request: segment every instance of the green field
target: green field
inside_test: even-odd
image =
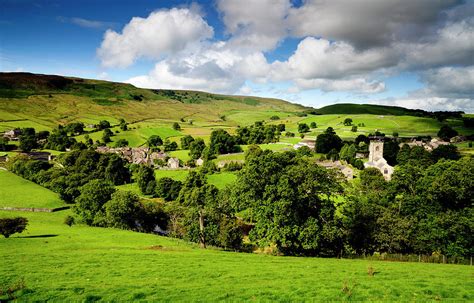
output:
[[[66,205],[59,199],[58,195],[41,186],[20,177],[10,172],[0,169],[0,207],[36,208],[57,208]]]
[[[51,213],[12,212],[0,211],[0,217],[25,216],[30,222],[27,230],[8,239],[0,238],[0,285],[4,290],[22,279],[26,288],[15,293],[19,301],[130,301],[134,300],[155,301],[359,301],[408,301],[412,302],[441,301],[472,301],[474,284],[471,267],[458,265],[388,262],[376,261],[312,258],[282,257],[245,253],[227,252],[215,249],[199,249],[196,245],[170,238],[113,229],[96,228],[79,225],[69,227],[63,224],[64,217],[71,211]],[[370,266],[376,271],[374,276],[367,275]]]

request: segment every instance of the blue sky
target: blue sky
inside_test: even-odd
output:
[[[0,0],[0,71],[24,71],[37,73],[54,74],[128,82],[141,87],[191,89],[232,94],[245,94],[280,98],[317,107],[337,102],[372,103],[395,105],[432,110],[455,110],[474,111],[474,26],[472,1],[415,1],[343,0],[335,1],[241,0],[189,1],[101,0],[61,1]]]

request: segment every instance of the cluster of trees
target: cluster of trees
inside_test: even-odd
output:
[[[167,217],[161,205],[156,203],[142,203],[137,195],[131,192],[116,190],[113,184],[104,180],[94,179],[89,182],[80,188],[80,195],[76,198],[73,210],[79,217],[83,223],[93,226],[110,227],[134,230],[144,232],[154,232],[157,226],[161,228],[166,228]]]
[[[154,151],[162,151],[160,150],[167,151],[173,151],[178,149],[178,144],[175,142],[168,139],[163,140],[159,135],[153,135],[149,137],[147,141],[147,145]]]
[[[470,159],[466,158],[458,161],[448,160],[442,160],[435,164],[426,167],[423,162],[411,160],[405,164],[397,166],[390,182],[385,182],[380,172],[375,169],[365,169],[360,176],[360,183],[355,185],[353,189],[348,191],[347,201],[342,210],[343,215],[342,220],[344,232],[351,250],[356,254],[370,254],[374,252],[380,252],[410,254],[442,254],[453,257],[467,257],[474,253],[473,238],[472,231],[474,227],[473,219],[474,209],[472,205],[473,194],[474,164]]]
[[[61,199],[68,203],[73,203],[80,193],[80,188],[91,180],[98,179],[107,181],[115,185],[120,185],[130,182],[130,174],[127,162],[115,154],[101,154],[91,150],[74,150],[58,157],[58,162],[62,165],[53,167],[50,163],[43,161],[28,159],[30,158],[18,156],[7,163],[9,170],[25,178],[52,190],[58,193]]]
[[[259,121],[254,123],[254,125],[243,127],[238,127],[236,135],[236,142],[239,144],[246,144],[244,145],[253,144],[262,144],[278,142],[279,140],[280,132],[285,130],[285,125],[283,124],[276,125],[270,124],[262,124],[264,123]]]

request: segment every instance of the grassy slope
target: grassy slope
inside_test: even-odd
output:
[[[64,206],[64,203],[59,199],[58,195],[32,182],[26,180],[10,172],[0,169],[0,207],[15,207],[38,208],[55,208]]]
[[[28,289],[17,293],[21,301],[91,301],[101,299],[108,301],[128,301],[140,299],[151,301],[215,301],[220,300],[247,301],[251,300],[266,301],[301,301],[306,300],[329,301],[353,300],[358,301],[415,301],[422,302],[438,300],[472,301],[474,284],[471,267],[454,265],[408,263],[310,258],[280,257],[252,254],[225,252],[213,249],[203,250],[179,240],[126,231],[78,226],[68,227],[62,223],[69,211],[48,214],[44,213],[9,212],[0,211],[0,217],[25,216],[31,221],[25,233],[13,236],[9,239],[0,238],[0,286],[5,287],[23,278]],[[372,277],[368,276],[367,270],[370,265],[377,273]],[[346,284],[351,291],[342,291]]]

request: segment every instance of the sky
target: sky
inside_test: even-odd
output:
[[[217,93],[274,97],[318,108],[333,103],[363,103],[391,105],[430,110],[460,110],[474,114],[474,0],[246,0],[175,1],[155,0],[0,0],[0,72],[18,71],[71,76],[131,83],[138,87],[200,90]]]

